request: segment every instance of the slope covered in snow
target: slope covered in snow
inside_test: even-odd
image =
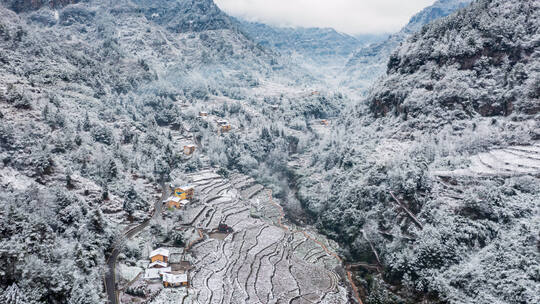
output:
[[[537,152],[540,136],[538,19],[540,12],[538,1],[480,0],[454,14],[425,26],[401,45],[391,56],[387,74],[375,84],[365,99],[345,110],[333,126],[329,137],[323,138],[295,172],[299,200],[321,230],[348,248],[348,258],[367,264],[381,264],[384,270],[379,272],[365,267],[356,272],[370,303],[406,302],[455,303],[538,303],[538,277],[534,269],[538,269],[539,254],[537,241],[540,218],[540,176]]]
[[[378,78],[383,75],[386,69],[389,58],[393,51],[412,34],[421,30],[423,26],[435,20],[449,15],[457,10],[466,6],[472,2],[472,0],[438,0],[432,5],[424,9],[411,18],[408,24],[399,32],[390,36],[387,40],[377,43],[373,43],[358,50],[351,56],[346,64],[344,74],[345,72],[343,83],[350,86],[362,89],[367,89]]]
[[[518,119],[524,119],[540,112],[540,92],[539,85],[540,55],[538,51],[538,44],[540,15],[538,9],[538,3],[529,1],[499,3],[498,1],[480,1],[473,4],[473,9],[460,11],[451,18],[443,19],[423,28],[421,32],[414,35],[391,56],[386,77],[376,85],[369,98],[370,108],[376,115],[383,116],[388,114],[401,115],[409,119],[428,116],[433,116],[444,121],[468,118],[478,115],[485,116],[508,116],[512,115]]]
[[[272,56],[236,30],[226,15],[217,11],[211,1],[162,1],[164,11],[153,12],[155,1],[106,1],[94,0],[64,6],[57,2],[21,2],[3,1],[0,5],[0,157],[0,249],[0,303],[12,303],[10,299],[20,298],[23,303],[103,303],[102,287],[103,267],[114,240],[126,226],[147,218],[160,189],[160,184],[171,170],[191,166],[166,130],[184,130],[182,120],[187,114],[181,110],[180,100],[204,100],[210,93],[230,95],[234,87],[248,87],[273,72]],[[15,3],[36,6],[14,7]]]
[[[285,55],[296,53],[303,55],[306,59],[317,60],[335,60],[347,58],[352,52],[362,46],[365,42],[358,38],[342,33],[340,33],[330,28],[296,28],[276,27],[260,23],[242,20],[238,20],[239,26],[247,35],[251,37],[261,45],[278,50]]]

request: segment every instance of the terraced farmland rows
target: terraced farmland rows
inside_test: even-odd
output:
[[[496,176],[520,176],[525,175],[540,176],[540,143],[535,143],[529,146],[515,146],[502,149],[497,149],[487,152],[471,156],[470,161],[471,163],[468,168],[451,171],[434,171],[433,174],[437,176],[448,177],[471,176],[487,177]]]
[[[205,239],[191,248],[191,254],[196,258],[195,269],[192,273],[191,289],[198,294],[198,303],[218,303],[348,303],[347,291],[338,275],[332,270],[341,263],[334,258],[327,255],[320,246],[300,233],[284,229],[268,218],[277,218],[280,212],[268,200],[267,192],[252,179],[239,174],[231,176],[230,181],[206,172],[203,177],[196,175],[191,176],[196,189],[197,200],[184,209],[184,222],[189,222],[207,232],[214,231],[221,222],[233,228],[234,232],[219,239],[205,237]],[[250,217],[250,210],[256,205],[262,214],[261,218]]]

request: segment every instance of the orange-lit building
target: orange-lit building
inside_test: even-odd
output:
[[[165,263],[168,263],[169,254],[169,250],[162,248],[158,248],[150,253],[149,257],[151,261],[151,263],[158,261]]]
[[[194,195],[195,188],[193,186],[185,185],[187,186],[176,187],[174,190],[174,195],[182,200],[188,200],[193,199]]]
[[[192,155],[195,151],[196,150],[196,146],[194,145],[185,145],[184,148],[184,154],[187,155]]]

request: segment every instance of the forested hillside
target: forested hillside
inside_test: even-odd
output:
[[[539,82],[540,58],[538,52],[538,4],[525,2],[503,4],[483,2],[475,5],[476,10],[466,10],[458,12],[453,18],[440,20],[416,33],[390,57],[388,65],[388,77],[379,83],[369,98],[371,110],[377,115],[386,115],[391,113],[413,119],[422,116],[434,116],[439,119],[449,121],[479,116],[509,116],[513,114],[517,119],[525,119],[540,112],[540,89]]]
[[[265,47],[272,48],[280,51],[285,56],[290,56],[294,54],[298,54],[304,56],[306,60],[310,60],[317,61],[321,63],[325,61],[342,61],[350,56],[356,50],[367,43],[361,39],[342,33],[340,33],[330,28],[297,28],[275,27],[260,23],[242,20],[238,20],[239,26],[246,34]]]
[[[432,5],[426,8],[411,18],[409,22],[400,32],[393,34],[384,41],[370,44],[359,49],[352,54],[345,66],[345,71],[346,77],[344,77],[343,84],[364,90],[370,87],[376,79],[384,75],[390,56],[397,47],[411,35],[421,30],[423,26],[435,20],[449,15],[455,11],[466,6],[472,2],[472,0],[438,0]]]
[[[102,280],[106,255],[118,232],[117,225],[127,220],[137,221],[145,218],[156,197],[159,186],[176,167],[190,166],[163,127],[183,131],[179,101],[208,96],[210,87],[196,80],[203,78],[214,85],[211,89],[217,91],[226,87],[217,84],[226,82],[243,86],[249,79],[248,73],[263,74],[271,70],[271,56],[235,30],[225,15],[218,19],[213,2],[185,1],[179,6],[166,10],[170,15],[157,18],[152,1],[89,1],[61,8],[60,2],[48,3],[4,1],[6,7],[0,5],[0,155],[0,209],[0,258],[0,288],[3,292],[1,303],[103,303]],[[147,12],[158,19],[147,18],[140,12]]]
[[[270,51],[260,47],[239,31],[229,17],[220,11],[212,1],[96,1],[66,2],[3,1],[0,7],[0,173],[0,235],[0,303],[100,303],[104,302],[103,283],[104,265],[113,244],[124,229],[149,217],[155,200],[159,199],[162,183],[170,181],[170,173],[181,174],[197,170],[204,165],[199,156],[185,157],[177,137],[191,138],[194,133],[210,157],[206,162],[224,170],[241,170],[263,178],[279,180],[281,175],[263,165],[284,166],[290,149],[298,151],[301,136],[291,137],[283,130],[307,130],[306,120],[338,113],[343,97],[324,94],[313,95],[308,90],[288,88],[292,84],[310,80],[292,67],[284,69]],[[198,110],[207,110],[212,116],[230,120],[238,133],[219,136],[213,126],[197,119]],[[296,93],[293,103],[279,91],[281,87]],[[266,157],[268,149],[275,149],[274,157]],[[246,95],[248,89],[257,89],[258,94]],[[283,110],[270,109],[280,103]]]
[[[408,26],[384,42],[361,50],[350,59],[343,88],[338,83],[338,64],[363,41],[328,29],[277,29],[266,25],[239,22],[221,11],[212,0],[134,0],[28,1],[0,0],[0,304],[105,303],[103,283],[111,253],[126,233],[152,217],[164,194],[165,185],[197,179],[195,192],[205,196],[185,209],[165,214],[162,224],[153,222],[143,234],[151,236],[150,244],[185,241],[182,228],[193,232],[190,237],[203,241],[192,261],[197,293],[190,289],[189,301],[228,302],[223,290],[236,291],[234,299],[262,299],[271,304],[272,297],[295,300],[361,299],[365,303],[539,303],[540,219],[540,3],[534,0],[476,0],[440,0],[412,18]],[[118,259],[126,268],[146,257],[135,242],[120,247]],[[239,229],[224,241],[209,235],[225,221],[233,219]],[[178,303],[171,288],[149,303]],[[221,261],[236,271],[229,273],[215,261]],[[316,231],[334,239],[333,243],[320,236]],[[196,150],[184,154],[186,144]],[[313,286],[328,286],[322,293]],[[232,262],[235,255],[244,263]]]
[[[451,16],[426,26],[407,40],[391,57],[386,76],[374,86],[365,102],[360,102],[333,129],[333,138],[325,138],[318,149],[313,149],[309,166],[296,172],[300,181],[298,197],[322,230],[344,244],[350,244],[347,254],[351,261],[362,261],[380,267],[378,271],[360,266],[359,279],[366,290],[368,303],[381,303],[424,300],[437,303],[538,303],[538,251],[540,191],[538,156],[540,127],[538,21],[540,11],[538,1],[481,0]],[[528,158],[516,163],[521,155]]]

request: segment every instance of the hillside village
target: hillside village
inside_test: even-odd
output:
[[[275,300],[287,301],[299,297],[317,301],[324,298],[328,303],[343,303],[347,297],[348,282],[343,270],[336,273],[334,269],[342,267],[341,260],[337,260],[327,249],[336,246],[312,231],[307,231],[285,223],[281,209],[271,196],[270,192],[247,176],[236,175],[226,179],[208,169],[188,176],[192,185],[178,187],[174,186],[169,189],[172,196],[162,201],[163,206],[162,217],[129,241],[145,248],[140,260],[129,262],[137,266],[127,266],[127,260],[119,260],[119,297],[122,303],[161,303],[167,301],[181,300],[185,303],[197,303],[202,300],[212,303],[237,302],[244,298],[264,302]],[[153,229],[163,230],[172,229],[171,233],[180,233],[183,247],[175,247],[176,240],[163,243],[163,238],[153,233]],[[292,246],[284,247],[283,238]],[[229,279],[235,277],[240,286]],[[166,290],[170,288],[181,288],[176,291]],[[329,280],[319,280],[327,276]],[[133,246],[128,244],[126,251]]]

